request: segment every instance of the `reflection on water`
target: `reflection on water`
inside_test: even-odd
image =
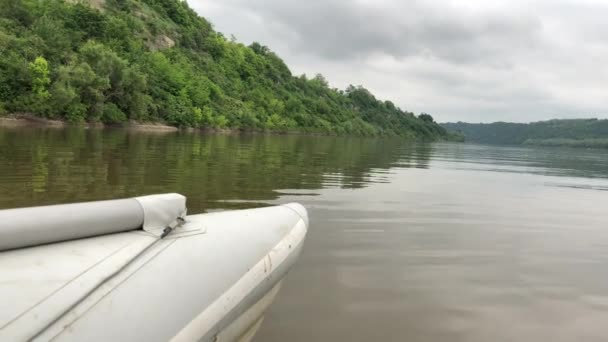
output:
[[[257,337],[256,342],[309,341],[605,341],[605,324],[608,320],[608,192],[608,153],[604,150],[502,147],[460,144],[415,144],[397,140],[288,136],[208,136],[186,133],[132,133],[122,130],[20,129],[0,129],[0,207],[8,207],[131,196],[172,191],[187,194],[190,212],[227,208],[238,208],[299,201],[310,209],[311,226],[302,257],[287,279],[276,303],[272,306]]]
[[[397,140],[385,140],[292,136],[208,136],[186,133],[139,133],[122,130],[103,130],[22,128],[18,129],[0,129],[0,207],[8,207],[132,196],[151,193],[180,192],[187,195],[192,213],[219,206],[215,201],[223,200],[222,207],[231,200],[248,201],[264,201],[276,199],[278,189],[316,189],[335,186],[347,189],[358,189],[371,181],[382,182],[382,172],[399,160],[413,167],[427,167],[430,150],[429,145],[407,145]]]

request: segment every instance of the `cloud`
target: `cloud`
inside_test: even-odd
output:
[[[344,87],[350,84],[362,84],[382,98],[390,99],[406,110],[432,112],[440,120],[494,121],[499,120],[530,121],[555,117],[600,116],[608,114],[604,87],[608,82],[608,70],[603,65],[608,58],[608,29],[605,19],[608,15],[608,6],[601,0],[541,0],[537,1],[427,0],[191,0],[190,5],[217,25],[217,29],[228,34],[234,33],[244,43],[258,41],[269,46],[285,59],[296,73],[323,73],[333,86]]]
[[[533,47],[536,34],[542,28],[538,19],[521,12],[505,14],[493,9],[479,13],[474,9],[443,4],[436,1],[401,1],[367,2],[347,0],[313,0],[304,2],[296,0],[253,0],[247,1],[229,0],[224,4],[260,16],[266,22],[278,28],[277,35],[292,39],[293,52],[316,54],[323,58],[342,60],[361,58],[378,53],[383,53],[398,57],[423,55],[461,62],[503,55],[506,49],[516,47]]]

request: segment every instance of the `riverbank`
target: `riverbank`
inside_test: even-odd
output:
[[[317,131],[313,129],[295,130],[296,129],[279,131],[277,130],[242,128],[215,128],[205,127],[201,128],[183,127],[181,128],[158,122],[146,122],[130,121],[120,124],[115,124],[109,125],[99,122],[90,122],[72,123],[67,121],[43,118],[29,113],[19,113],[0,116],[0,127],[18,128],[19,127],[39,127],[56,128],[79,127],[87,129],[119,128],[139,132],[166,133],[182,131],[185,132],[198,132],[203,134],[226,135],[291,135],[314,136],[354,136],[365,137],[360,135],[348,134],[340,134],[329,132]],[[413,141],[440,141],[463,142],[463,137],[456,134],[448,134],[446,137],[435,140],[414,139],[408,138]],[[386,137],[394,137],[394,135],[386,135]],[[400,137],[407,140],[407,137]]]
[[[118,127],[141,131],[149,131],[172,132],[180,130],[175,127],[159,123],[144,123],[132,121],[121,125],[106,125],[100,122],[93,123],[89,122],[77,123],[71,123],[66,121],[43,118],[30,114],[11,114],[11,115],[0,117],[0,127],[37,127],[60,128],[64,128],[73,126],[77,126],[87,128],[95,128]]]
[[[43,118],[27,113],[18,113],[0,117],[0,127],[18,128],[19,127],[37,127],[56,128],[79,127],[88,129],[121,128],[141,132],[175,132],[179,131],[194,132],[200,132],[206,134],[235,135],[244,134],[292,135],[325,136],[335,136],[337,135],[325,132],[303,131],[298,131],[294,130],[288,131],[278,131],[247,129],[233,128],[212,128],[208,127],[202,128],[194,128],[188,127],[184,128],[180,128],[157,122],[146,122],[130,121],[123,124],[117,124],[109,125],[99,122],[92,123],[90,122],[72,123],[67,121]]]

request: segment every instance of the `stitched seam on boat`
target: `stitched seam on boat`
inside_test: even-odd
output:
[[[102,286],[119,274],[146,252],[159,243],[161,239],[155,240],[132,258],[129,262],[125,263],[123,266],[100,282],[84,295],[48,324],[37,332],[30,340],[34,340],[73,310],[87,298],[90,296]],[[55,340],[58,336],[87,312],[108,294],[105,294],[89,308],[60,330],[56,335],[51,338],[51,340]],[[123,283],[128,277],[116,285],[117,286]],[[159,253],[167,247],[166,245]],[[112,288],[108,293],[113,292]]]
[[[137,241],[133,241],[131,244],[127,244],[123,246],[109,255],[95,263],[91,266],[75,276],[70,280],[60,287],[24,311],[16,317],[4,325],[0,327],[1,330],[7,327],[18,320],[26,314],[31,311],[36,307],[72,283],[82,276],[82,275],[86,273],[97,266],[101,263],[129,246]]]

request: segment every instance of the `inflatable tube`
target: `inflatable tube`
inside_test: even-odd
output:
[[[121,232],[143,228],[148,231],[157,235],[167,226],[174,224],[177,219],[186,214],[185,197],[178,194],[164,194],[134,198],[69,204],[0,210],[0,251],[34,246],[39,245]]]

